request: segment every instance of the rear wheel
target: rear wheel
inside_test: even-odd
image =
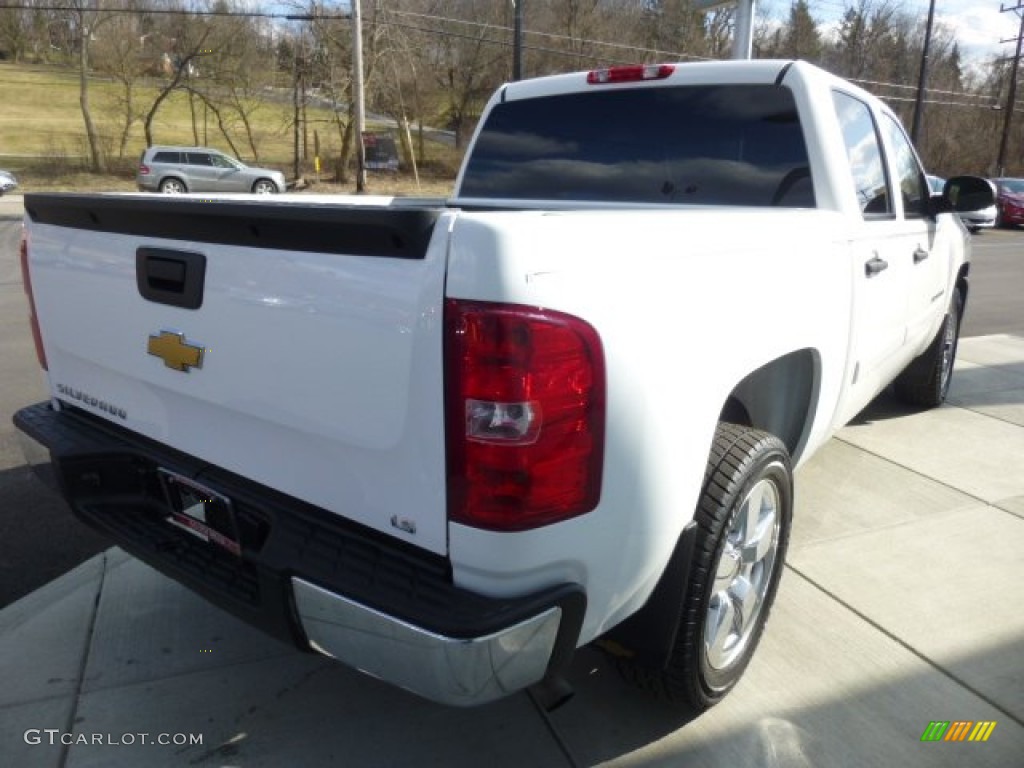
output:
[[[895,391],[900,398],[909,404],[929,408],[937,407],[943,403],[947,396],[954,368],[963,304],[961,289],[956,288],[941,328],[927,350],[907,367],[895,380]]]
[[[187,189],[182,181],[176,178],[167,178],[162,181],[159,188],[162,193],[167,194],[183,194],[187,192]]]
[[[698,534],[678,632],[667,666],[654,671],[624,660],[623,671],[633,681],[696,714],[716,704],[735,686],[753,655],[775,597],[788,542],[793,500],[791,462],[785,445],[773,435],[739,425],[721,423],[717,429],[696,514]]]

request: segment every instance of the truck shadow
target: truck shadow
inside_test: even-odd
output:
[[[1019,407],[1024,404],[1024,363],[1010,363],[1003,365],[996,365],[961,367],[954,372],[946,405],[982,411],[1024,426],[1024,410]],[[848,423],[853,426],[863,426],[919,413],[923,409],[901,402],[891,385],[877,396],[868,406]],[[1003,414],[994,413],[1001,409]]]
[[[71,762],[85,755],[102,765],[322,765],[475,768],[620,765],[797,768],[877,765],[994,767],[1016,764],[1024,746],[1019,681],[1024,662],[1020,632],[1005,633],[997,643],[982,636],[958,657],[924,659],[790,572],[757,654],[738,688],[715,708],[693,720],[625,683],[604,654],[590,647],[579,650],[567,675],[577,694],[555,712],[544,712],[530,694],[520,693],[478,708],[460,709],[433,704],[317,655],[300,653],[261,634],[116,549],[109,551],[82,589],[44,589],[13,607],[20,620],[3,622],[8,671],[19,670],[12,692],[0,691],[0,709],[7,705],[14,764],[38,764],[20,743],[23,729],[62,728],[68,721],[55,705],[67,696],[76,733],[155,733],[200,734],[201,744],[157,749],[154,745],[70,746]],[[991,743],[980,745],[922,745],[920,739],[931,720],[999,721]],[[51,638],[56,626],[73,651],[63,663]],[[87,636],[84,665],[80,645]]]
[[[28,467],[22,466],[0,471],[0,608],[44,585],[77,565],[110,546],[109,541],[76,519],[62,498],[39,481]]]

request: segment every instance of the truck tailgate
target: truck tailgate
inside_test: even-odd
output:
[[[120,196],[27,195],[30,271],[53,397],[157,441],[438,554],[447,551],[443,403],[442,307],[448,231],[453,214],[439,207],[310,203],[279,198],[270,201]]]

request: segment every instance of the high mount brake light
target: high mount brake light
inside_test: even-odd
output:
[[[668,77],[674,72],[675,66],[667,64],[659,65],[634,65],[614,67],[590,71],[587,76],[587,83],[592,85],[609,84],[664,79]]]
[[[28,261],[28,240],[27,233],[23,231],[20,244],[20,263],[22,275],[23,287],[28,300],[30,325],[38,361],[43,370],[48,370],[45,352],[42,342],[34,298]]]
[[[510,531],[534,528],[590,512],[599,502],[604,451],[605,375],[603,352],[597,332],[581,319],[554,311],[514,305],[448,299],[446,306],[446,420],[448,455],[448,507],[450,520],[479,528]]]

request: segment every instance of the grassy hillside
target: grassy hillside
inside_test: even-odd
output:
[[[100,78],[91,78],[89,90],[93,117],[102,135],[111,167],[110,177],[100,178],[84,172],[88,151],[79,99],[79,82],[76,70],[52,66],[20,65],[0,60],[0,166],[17,173],[24,189],[72,189],[76,188],[133,189],[134,172],[139,155],[146,145],[141,121],[134,124],[122,158],[118,148],[122,123],[118,83]],[[254,102],[253,122],[260,164],[279,168],[291,177],[293,146],[291,92]],[[153,125],[154,143],[194,145],[193,116],[186,94],[176,92],[163,103]],[[309,108],[309,152],[313,152],[314,128],[319,135],[325,180],[329,175],[327,159],[340,153],[340,140],[327,110]],[[426,194],[446,194],[457,159],[453,150],[430,143],[428,152],[432,170]],[[221,133],[214,115],[195,103],[195,123],[200,142],[230,153],[232,149]],[[243,161],[254,161],[240,123],[227,127]],[[147,111],[157,92],[156,81],[137,87],[136,108]],[[394,191],[396,179],[373,176],[370,191]]]

